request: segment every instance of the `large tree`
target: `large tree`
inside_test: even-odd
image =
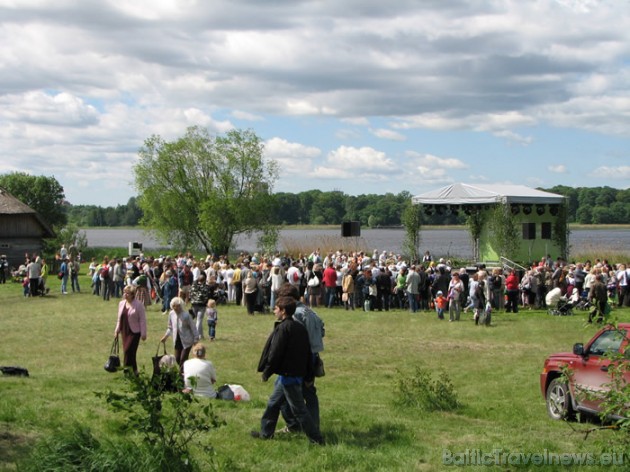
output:
[[[205,128],[189,127],[183,137],[169,143],[157,135],[147,139],[139,152],[139,161],[134,167],[135,186],[139,192],[138,203],[144,214],[143,223],[156,231],[163,241],[171,243],[183,248],[194,248],[203,246],[208,253],[228,254],[236,234],[267,228],[273,213],[272,185],[277,176],[277,163],[264,158],[262,141],[250,130],[232,130],[222,136],[212,135]]]
[[[35,176],[21,172],[8,173],[0,176],[0,187],[4,188],[15,197],[34,210],[52,227],[60,227],[66,224],[67,220],[67,216],[63,206],[65,199],[64,189],[54,176],[50,177],[44,176]]]

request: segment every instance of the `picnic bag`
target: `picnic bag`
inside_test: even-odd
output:
[[[159,342],[156,353],[152,358],[153,371],[152,380],[153,385],[159,390],[166,392],[176,392],[184,386],[180,385],[181,381],[181,376],[180,376],[175,357],[167,354],[165,343]],[[160,354],[160,343],[163,347],[163,352]]]
[[[111,347],[110,354],[104,366],[104,369],[109,372],[116,372],[120,366],[119,349],[119,345],[118,336],[116,336]]]

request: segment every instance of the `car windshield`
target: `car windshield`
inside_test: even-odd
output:
[[[626,336],[627,332],[613,329],[611,330],[605,331],[590,345],[588,353],[591,355],[596,355],[600,356],[615,352],[619,352],[622,343]]]

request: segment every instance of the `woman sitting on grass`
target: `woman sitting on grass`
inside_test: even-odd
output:
[[[206,359],[206,348],[202,343],[198,343],[193,346],[192,350],[193,358],[184,362],[183,368],[183,372],[185,387],[185,391],[191,392],[196,395],[211,398],[216,398],[216,393],[214,386],[216,379],[216,372],[212,363]]]

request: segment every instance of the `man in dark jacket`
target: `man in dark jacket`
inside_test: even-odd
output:
[[[269,439],[273,437],[281,409],[285,402],[289,404],[292,412],[300,424],[301,428],[313,443],[320,444],[324,442],[320,432],[306,408],[302,391],[302,384],[305,379],[312,379],[313,375],[312,369],[310,344],[307,330],[303,325],[292,319],[296,309],[296,301],[289,297],[280,297],[276,302],[274,313],[277,319],[275,326],[264,347],[258,367],[258,372],[262,372],[262,380],[266,381],[274,374],[278,375],[274,385],[274,389],[269,399],[261,420],[261,431],[252,431],[252,437]]]
[[[593,318],[597,316],[598,323],[602,322],[605,316],[605,309],[608,297],[607,293],[607,289],[602,280],[601,274],[597,274],[595,280],[592,284],[588,294],[588,300],[593,306],[593,308],[589,315],[588,323],[592,323]]]

